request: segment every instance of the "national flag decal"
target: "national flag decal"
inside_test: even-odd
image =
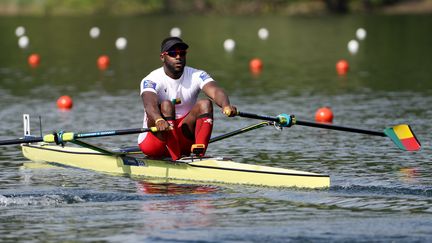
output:
[[[203,71],[200,75],[199,77],[203,80],[201,81],[204,81],[209,78],[210,78],[210,75]]]
[[[156,83],[152,82],[154,81],[148,80],[144,80],[143,85],[143,89],[151,88],[152,89],[156,89]]]
[[[420,142],[412,131],[409,125],[403,124],[402,125],[398,125],[391,128],[386,128],[384,131],[385,134],[392,139],[393,142],[401,149],[409,151],[415,151],[420,150],[421,146]]]

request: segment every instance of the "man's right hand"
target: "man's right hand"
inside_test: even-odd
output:
[[[171,130],[172,128],[168,122],[162,118],[158,118],[160,119],[156,119],[155,123],[155,127],[157,127],[158,131],[164,131]]]

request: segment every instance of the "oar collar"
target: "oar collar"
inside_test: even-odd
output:
[[[285,114],[284,113],[277,116],[278,120],[279,119],[278,123],[279,123],[281,127],[289,127],[293,125],[294,125],[296,120],[294,115],[291,115]]]

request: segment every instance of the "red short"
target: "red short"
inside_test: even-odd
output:
[[[163,157],[171,157],[166,146],[166,142],[162,141],[158,138],[152,133],[148,133],[143,141],[139,145],[142,152],[146,155],[150,157],[160,158]],[[186,155],[189,156],[190,154],[191,147],[194,143],[194,141],[189,139],[185,137],[182,131],[181,126],[183,123],[183,121],[186,116],[175,120],[175,124],[174,129],[176,129],[178,138],[178,143],[180,147],[182,155]]]

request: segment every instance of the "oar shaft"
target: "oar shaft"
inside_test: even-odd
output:
[[[385,136],[384,132],[380,132],[368,130],[347,127],[334,125],[322,123],[317,123],[313,122],[296,120],[295,125],[299,125],[312,127],[329,129],[343,131],[357,133],[365,134],[370,135],[386,137]]]
[[[102,137],[120,135],[124,135],[141,133],[148,132],[157,132],[157,127],[152,127],[150,128],[139,128],[131,129],[113,130],[92,132],[82,133],[64,132],[66,133],[61,132],[53,134],[49,134],[42,137],[27,137],[15,139],[8,140],[4,140],[0,141],[0,145],[8,145],[26,143],[44,142],[53,143],[53,142],[57,143],[61,143],[71,141],[75,141],[73,140],[83,138]]]
[[[138,133],[149,132],[153,130],[150,128],[136,128],[134,129],[128,129],[116,130],[100,131],[96,132],[80,133],[74,134],[74,139],[83,138],[102,137],[108,136],[123,135],[134,134]]]
[[[42,142],[43,140],[43,138],[41,137],[26,137],[24,138],[14,139],[8,140],[4,140],[0,141],[0,145],[9,145],[25,143],[29,143]]]
[[[336,130],[363,134],[386,137],[385,136],[384,132],[380,132],[368,130],[340,126],[322,123],[318,123],[306,121],[302,121],[295,119],[296,120],[292,123],[295,125],[299,125],[327,129]],[[238,112],[237,115],[243,117],[257,119],[265,120],[269,121],[280,122],[280,118],[278,117],[274,117],[249,113],[242,112]]]
[[[280,119],[278,117],[274,117],[261,115],[250,113],[242,112],[238,112],[237,115],[243,117],[255,119],[265,120],[270,121],[276,122],[280,122]]]

